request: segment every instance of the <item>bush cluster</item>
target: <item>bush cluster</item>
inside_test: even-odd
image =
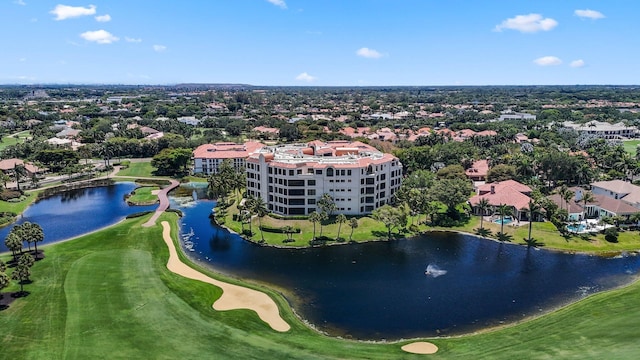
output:
[[[265,225],[263,225],[259,228],[263,231],[271,233],[286,233],[288,232],[286,228],[282,227],[273,227]],[[290,233],[296,233],[296,234],[301,232],[301,228],[292,228]]]

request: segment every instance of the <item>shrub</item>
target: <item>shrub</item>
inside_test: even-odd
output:
[[[294,220],[308,220],[309,217],[305,215],[286,216],[278,215],[280,214],[269,213],[268,216],[273,218],[275,219]]]
[[[171,212],[176,213],[179,217],[183,217],[183,212],[181,210],[177,209],[172,209],[170,208],[165,211],[167,212]]]
[[[139,217],[147,215],[154,212],[153,210],[149,210],[147,211],[139,212],[127,215],[126,218],[126,219],[130,219]]]
[[[618,241],[618,236],[619,234],[616,228],[609,228],[604,231],[605,236],[605,240],[612,243],[617,243]]]
[[[19,199],[22,195],[21,191],[13,190],[6,189],[1,192],[0,193],[0,200],[7,201],[11,200],[12,199]]]
[[[283,227],[272,227],[265,225],[263,225],[259,228],[263,231],[271,233],[286,233],[289,231]],[[296,234],[301,232],[301,228],[293,228],[290,233],[296,233]]]

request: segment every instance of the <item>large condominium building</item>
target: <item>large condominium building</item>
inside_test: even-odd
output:
[[[597,136],[598,138],[607,139],[626,139],[635,137],[638,131],[638,128],[634,126],[626,126],[624,123],[620,122],[613,124],[596,121],[591,121],[585,124],[580,124],[569,121],[565,121],[563,124],[564,127],[572,129],[580,133],[585,133]]]
[[[225,159],[230,159],[236,171],[245,171],[245,159],[252,153],[265,145],[258,142],[247,142],[243,144],[239,144],[227,142],[220,142],[213,144],[205,144],[200,146],[193,151],[194,165],[193,172],[208,175],[213,173],[217,173],[219,167]]]
[[[270,211],[283,215],[307,215],[317,210],[317,202],[325,192],[331,195],[338,209],[336,213],[351,215],[367,214],[389,202],[401,184],[402,172],[402,165],[398,159],[390,154],[385,154],[366,144],[360,142],[338,141],[326,142],[314,141],[309,143],[264,147],[251,154],[247,160],[247,195],[259,196],[265,201]]]

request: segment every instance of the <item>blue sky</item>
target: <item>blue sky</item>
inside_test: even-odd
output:
[[[42,0],[0,0],[0,84],[65,83],[153,84],[198,83],[241,83],[257,85],[352,86],[402,85],[485,85],[640,84],[640,23],[637,19],[640,1],[634,0],[275,0],[108,0],[61,2]]]

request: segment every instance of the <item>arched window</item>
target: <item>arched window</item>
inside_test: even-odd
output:
[[[330,168],[327,169],[326,173],[327,177],[333,177],[334,175],[334,169],[330,167]]]

